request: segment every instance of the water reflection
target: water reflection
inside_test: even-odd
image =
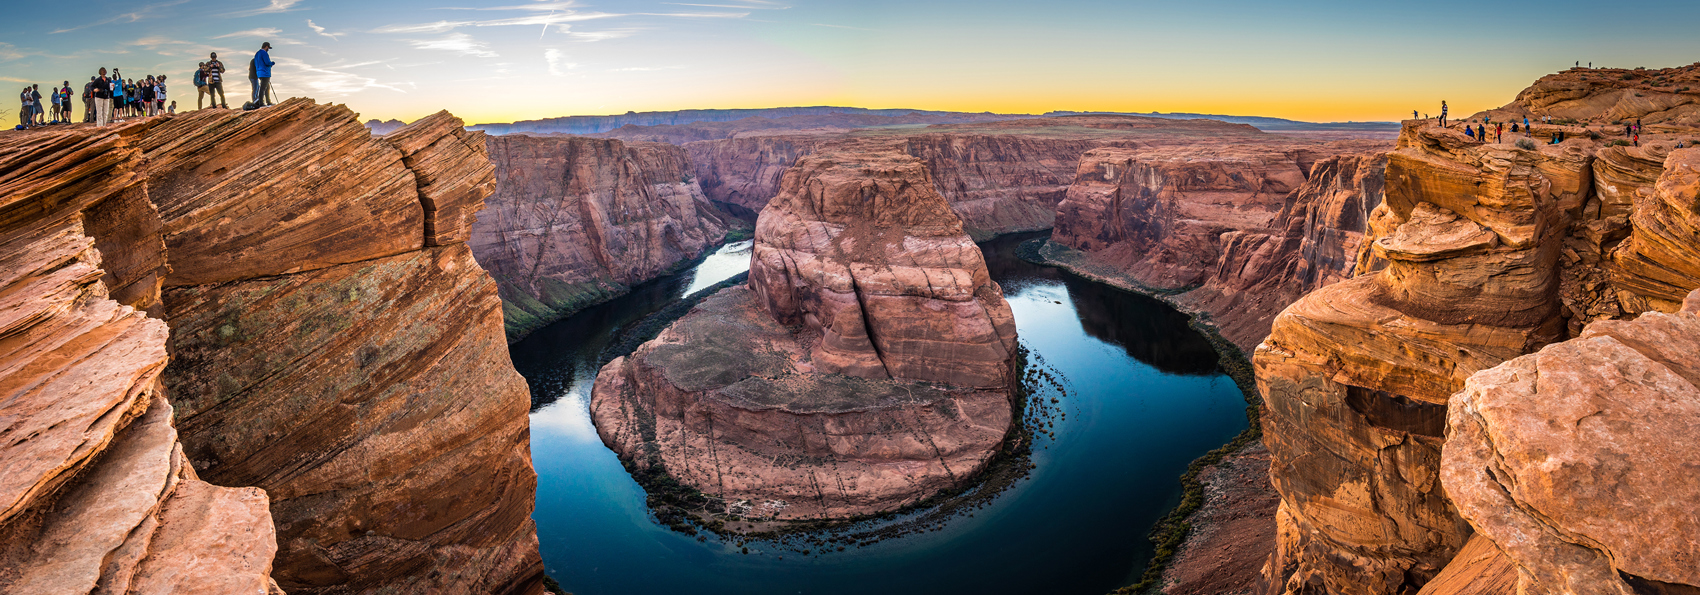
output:
[[[982,244],[993,277],[1005,287],[1023,343],[1071,388],[1055,405],[1067,415],[1045,420],[1046,446],[1033,454],[1033,474],[983,505],[928,532],[806,555],[790,549],[687,536],[659,525],[650,517],[643,492],[595,436],[586,406],[600,354],[624,327],[698,289],[741,272],[748,262],[747,244],[724,249],[692,272],[637,288],[633,293],[545,329],[513,347],[513,359],[543,405],[532,414],[532,455],[539,479],[535,519],[548,573],[570,591],[584,595],[633,593],[895,595],[971,592],[985,595],[1043,593],[1099,595],[1136,580],[1152,550],[1144,534],[1180,498],[1177,478],[1193,458],[1225,442],[1245,427],[1242,397],[1231,379],[1212,373],[1216,356],[1185,324],[1185,319],[1157,302],[1077,280],[1013,257],[1020,236]]]
[[[1015,293],[1029,286],[1062,284],[1068,299],[1072,301],[1083,330],[1090,336],[1121,347],[1132,357],[1169,374],[1204,376],[1220,373],[1214,349],[1206,339],[1195,332],[1176,331],[1188,327],[1188,316],[1155,299],[1082,279],[1054,268],[1034,265],[1016,257],[1016,248],[1026,240],[1048,237],[1049,231],[1003,237],[982,245],[992,277],[1005,287],[1006,293]]]
[[[533,409],[570,396],[588,401],[589,383],[594,381],[598,356],[615,338],[620,329],[694,292],[723,281],[747,270],[753,242],[747,240],[722,246],[697,266],[680,274],[662,278],[637,286],[629,293],[609,302],[590,307],[569,318],[539,330],[509,348],[513,363],[530,385]],[[589,426],[587,414],[582,425]],[[572,427],[578,427],[578,421],[572,421]]]

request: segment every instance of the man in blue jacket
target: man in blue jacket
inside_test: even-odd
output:
[[[255,73],[258,83],[253,100],[254,106],[273,105],[269,102],[271,70],[275,63],[269,58],[270,42],[264,42],[254,58]]]

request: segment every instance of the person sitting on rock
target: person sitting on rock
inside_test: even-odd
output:
[[[1473,140],[1475,137],[1474,128],[1467,126],[1465,128],[1465,134]]]

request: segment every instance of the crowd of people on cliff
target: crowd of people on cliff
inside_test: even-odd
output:
[[[1462,133],[1467,137],[1480,143],[1497,142],[1504,142],[1506,130],[1506,122],[1492,123],[1492,116],[1484,116],[1480,123],[1472,124],[1473,120],[1464,124]],[[1634,146],[1640,146],[1639,139],[1642,129],[1641,119],[1637,119],[1634,123],[1623,122],[1625,141]],[[1514,134],[1521,133],[1528,137],[1532,137],[1534,133],[1529,117],[1523,117],[1520,125],[1514,120],[1510,125],[1510,132]],[[1442,127],[1448,127],[1447,123],[1449,108],[1444,99],[1441,103],[1440,115],[1434,119]],[[1552,132],[1548,144],[1562,144],[1566,138],[1566,131],[1561,128]],[[1430,115],[1413,110],[1413,120],[1430,120]],[[1541,124],[1552,125],[1554,121],[1552,116],[1541,116]],[[1496,124],[1493,129],[1488,128],[1488,124]],[[1679,148],[1687,144],[1681,143]]]
[[[101,67],[82,88],[81,98],[84,107],[81,123],[90,123],[103,127],[129,119],[177,113],[176,102],[167,99],[167,75],[147,75],[140,79],[126,79],[119,69]],[[56,87],[50,84],[44,99],[39,84],[26,85],[20,95],[19,130],[51,125],[72,124],[74,91],[69,80]],[[214,51],[207,61],[199,63],[193,77],[197,92],[197,110],[206,108],[209,99],[213,108],[229,109],[223,87],[226,69]],[[265,42],[249,62],[248,77],[251,84],[251,100],[242,106],[245,111],[276,104],[271,89],[272,68],[277,64],[270,57],[271,43]]]

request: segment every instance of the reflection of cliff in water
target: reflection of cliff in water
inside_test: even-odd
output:
[[[1155,299],[1079,278],[1054,268],[1035,265],[1020,259],[1015,253],[1019,244],[1033,238],[1048,237],[1048,232],[1004,236],[980,245],[992,277],[1009,292],[1032,281],[1062,282],[1067,288],[1076,313],[1086,333],[1094,338],[1122,347],[1129,355],[1166,373],[1184,375],[1211,375],[1219,373],[1218,356],[1211,344],[1188,325],[1188,316]]]
[[[1070,276],[1065,280],[1078,316],[1086,333],[1095,338],[1123,347],[1129,355],[1166,373],[1186,375],[1213,375],[1219,373],[1218,356],[1211,344],[1188,325],[1189,317],[1159,301],[1146,296],[1123,291],[1101,284]]]

